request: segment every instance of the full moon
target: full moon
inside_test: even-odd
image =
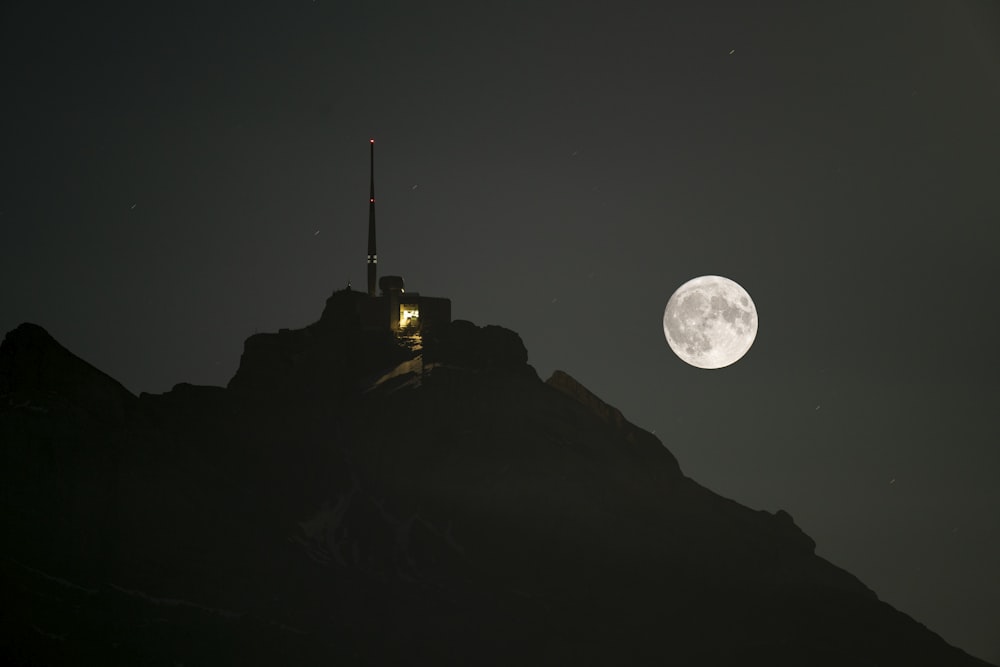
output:
[[[744,356],[754,342],[758,327],[756,308],[748,293],[737,283],[722,276],[702,276],[688,281],[677,289],[667,303],[663,317],[663,330],[669,346],[680,359],[693,366],[706,369],[715,369],[729,366]]]

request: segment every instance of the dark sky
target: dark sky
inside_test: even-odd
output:
[[[857,575],[884,599],[975,655],[1000,663],[1000,434],[997,427],[1000,361],[1000,5],[990,0],[869,2],[499,3],[317,2],[200,4],[25,3],[0,9],[2,64],[0,176],[0,332],[33,320],[73,351],[136,391],[163,392],[180,381],[224,385],[235,371],[246,335],[314,322],[332,290],[364,284],[369,136],[376,139],[380,271],[404,276],[410,290],[452,298],[454,317],[516,329],[542,378],[562,368],[665,442],[689,477],[752,508],[787,510],[818,543],[818,553]],[[749,290],[759,310],[760,331],[747,357],[723,371],[695,370],[674,357],[661,334],[662,310],[676,286],[703,273],[729,276]]]

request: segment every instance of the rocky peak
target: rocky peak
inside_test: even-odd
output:
[[[97,420],[108,422],[122,421],[126,411],[137,398],[115,380],[73,354],[61,345],[42,327],[31,323],[24,323],[6,334],[0,349],[0,397],[6,397],[7,403],[30,405],[46,410],[51,409],[44,404],[55,402],[81,410]]]
[[[815,555],[814,544],[785,513],[756,512],[686,479],[664,445],[561,370],[543,384],[534,373],[519,335],[505,328],[455,320],[418,353],[352,319],[354,295],[332,296],[320,323],[248,338],[239,370],[227,389],[180,385],[164,396],[135,398],[116,382],[65,350],[37,325],[21,325],[0,345],[0,518],[7,529],[0,592],[9,601],[0,662],[52,664],[428,664],[652,664],[840,667],[859,664],[972,667],[982,665],[877,598],[854,577]],[[116,432],[77,410],[30,414],[11,403],[47,397],[109,420],[139,401],[134,417]],[[363,379],[395,369],[393,377],[366,393]],[[331,392],[358,400],[330,401]]]

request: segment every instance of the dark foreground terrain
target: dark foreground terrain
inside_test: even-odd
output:
[[[334,293],[321,319],[308,328],[248,338],[239,370],[227,388],[179,385],[166,394],[137,396],[66,350],[37,325],[25,324],[8,333],[0,350],[0,510],[3,522],[0,663],[28,665],[702,665],[962,667],[984,665],[885,603],[853,576],[815,555],[813,541],[783,512],[753,511],[707,490],[685,476],[665,446],[562,372],[543,383],[529,365],[520,337],[508,330],[456,321],[414,352],[388,333],[363,331],[356,316],[359,293]]]

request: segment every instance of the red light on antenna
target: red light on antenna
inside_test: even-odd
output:
[[[374,198],[371,198],[370,201],[370,203],[374,203],[375,199],[374,201]]]
[[[373,144],[374,144],[374,139],[372,139],[374,138],[370,139],[370,143]]]

